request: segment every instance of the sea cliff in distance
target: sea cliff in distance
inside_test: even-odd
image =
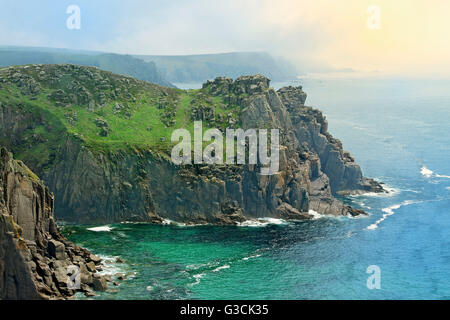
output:
[[[204,82],[215,78],[219,76],[223,76],[231,78],[237,78],[242,75],[261,74],[269,78],[274,81],[282,81],[296,79],[298,73],[295,67],[285,60],[281,58],[276,58],[265,52],[232,52],[228,53],[188,55],[174,55],[170,56],[166,55],[140,55],[136,57],[148,62],[154,62],[164,77],[173,83],[193,83]]]
[[[85,66],[97,67],[101,69],[147,81],[164,86],[173,87],[175,86],[165,79],[161,74],[154,62],[147,62],[129,55],[125,55],[90,51],[76,50],[33,47],[0,46],[0,67],[4,67],[17,65],[38,64],[73,64]]]
[[[55,217],[81,223],[103,223],[129,221],[162,222],[166,219],[191,224],[238,224],[246,220],[267,217],[290,219],[313,219],[312,212],[337,215],[357,215],[365,213],[345,205],[333,196],[339,194],[383,191],[382,185],[373,180],[365,178],[350,153],[343,150],[341,142],[328,133],[326,119],[320,111],[305,105],[306,96],[301,87],[285,87],[276,91],[270,87],[268,78],[260,75],[238,77],[235,81],[224,77],[206,82],[200,90],[186,90],[164,87],[90,67],[71,65],[29,65],[0,69],[0,143],[11,150],[47,182],[51,191],[55,193]],[[261,176],[254,166],[247,165],[194,165],[176,166],[170,161],[171,133],[177,128],[192,128],[195,120],[202,120],[206,128],[279,128],[281,133],[280,172],[271,176]]]
[[[33,64],[72,64],[97,67],[104,70],[165,86],[174,87],[173,83],[182,83],[203,82],[221,76],[236,78],[242,75],[261,74],[275,81],[282,81],[295,79],[297,75],[295,67],[282,58],[276,58],[265,52],[240,52],[181,56],[161,55],[139,55],[117,54],[105,52],[39,47],[0,46],[0,67]]]

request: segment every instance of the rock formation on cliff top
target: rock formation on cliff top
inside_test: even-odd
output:
[[[126,221],[160,222],[164,219],[189,223],[235,224],[247,219],[267,217],[298,219],[311,219],[310,209],[322,214],[343,215],[357,215],[364,212],[346,206],[333,195],[383,190],[380,184],[363,176],[360,168],[351,155],[342,149],[342,143],[328,133],[326,119],[319,110],[305,106],[306,96],[301,87],[286,87],[276,91],[270,87],[270,80],[260,75],[239,77],[235,80],[221,77],[206,83],[198,90],[182,90],[164,87],[92,68],[69,65],[33,65],[0,69],[0,142],[12,150],[19,159],[23,160],[48,183],[50,190],[55,193],[56,217],[71,221],[91,223],[104,223]],[[194,165],[176,166],[170,160],[170,134],[177,128],[191,128],[194,120],[203,120],[205,130],[209,128],[280,128],[280,171],[273,176],[261,176],[259,167],[250,165]]]
[[[88,295],[94,295],[94,290],[106,290],[106,279],[96,272],[101,263],[101,259],[84,249],[68,241],[62,236],[54,222],[53,215],[54,197],[33,172],[20,161],[16,161],[4,148],[0,148],[0,299],[28,300],[37,299],[62,299],[72,297],[77,290],[68,288],[68,267],[73,265],[79,268],[81,278],[80,291]]]

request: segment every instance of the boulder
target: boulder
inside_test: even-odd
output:
[[[106,291],[107,289],[107,282],[104,277],[94,277],[93,280],[93,286],[95,291]]]
[[[88,263],[87,262],[86,267],[88,271],[93,273],[97,271],[96,270],[95,263],[92,261]]]
[[[48,243],[47,248],[48,253],[50,257],[53,257],[57,259],[58,260],[62,260],[66,259],[65,249],[65,245],[62,243],[58,241],[54,240],[50,240]]]

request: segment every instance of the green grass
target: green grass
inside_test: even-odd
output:
[[[64,74],[57,85],[51,85],[44,82],[40,84],[41,92],[34,97],[22,94],[21,89],[14,83],[0,83],[0,104],[15,108],[20,112],[32,115],[34,125],[24,131],[24,139],[30,143],[19,147],[19,154],[23,153],[23,159],[31,158],[35,162],[40,163],[45,167],[45,162],[50,162],[57,154],[57,148],[66,137],[74,136],[81,140],[84,145],[94,151],[112,151],[127,150],[131,148],[142,149],[149,149],[167,152],[171,146],[176,144],[171,142],[171,133],[178,128],[184,128],[190,131],[193,137],[193,122],[190,117],[194,101],[204,105],[214,107],[215,115],[222,115],[226,120],[228,113],[233,112],[233,117],[237,120],[239,112],[239,106],[226,106],[222,97],[209,95],[207,91],[202,89],[194,90],[184,90],[164,88],[152,84],[141,82],[134,83],[130,87],[130,93],[136,98],[132,101],[126,100],[122,97],[111,99],[104,105],[91,110],[87,106],[68,104],[59,106],[49,98],[49,95],[59,89],[68,90],[74,79],[78,81],[77,75]],[[95,123],[96,118],[101,118],[107,122],[110,130],[107,136],[100,136],[101,129]],[[220,123],[203,123],[203,131],[215,127],[224,129],[227,125],[227,121]],[[169,115],[176,123],[168,126],[163,120],[166,110],[173,111],[175,115]],[[128,117],[122,112],[115,115],[114,110],[116,103],[127,106]],[[119,81],[121,76],[114,75],[98,71],[104,77],[110,77],[112,82]],[[32,68],[19,70],[37,79],[37,72]],[[90,91],[96,91],[96,83],[92,81],[82,85]],[[166,105],[165,109],[157,108],[161,104]],[[111,91],[103,90],[107,96]]]

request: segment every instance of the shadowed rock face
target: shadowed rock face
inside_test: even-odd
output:
[[[109,152],[96,152],[85,146],[80,139],[69,134],[57,145],[57,159],[43,168],[30,164],[47,182],[55,194],[56,216],[66,220],[87,223],[104,223],[126,221],[160,222],[166,219],[189,223],[233,224],[248,219],[266,217],[294,219],[310,219],[309,209],[323,214],[344,215],[356,215],[364,212],[349,207],[334,198],[333,194],[382,191],[381,185],[372,180],[364,178],[360,169],[348,152],[343,151],[341,142],[330,135],[327,130],[327,121],[320,111],[304,105],[306,96],[301,87],[286,87],[276,91],[269,87],[270,80],[260,75],[241,77],[235,80],[227,78],[218,78],[203,85],[202,94],[212,97],[219,96],[231,104],[240,104],[238,126],[243,129],[254,128],[280,128],[280,168],[277,174],[270,176],[261,176],[259,166],[245,165],[203,165],[175,166],[165,153],[147,149]],[[33,123],[25,114],[18,115],[13,108],[3,104],[0,108],[0,122],[15,132],[9,140],[21,141],[17,135]],[[7,125],[20,118],[19,129]],[[0,136],[7,137],[8,133],[0,128]],[[53,72],[57,74],[57,67],[52,67]]]
[[[67,267],[71,265],[79,266],[83,279],[91,279],[83,281],[80,290],[92,294],[93,282],[91,277],[100,277],[95,274],[95,264],[99,265],[102,261],[87,251],[66,240],[59,232],[53,220],[53,213],[54,197],[38,178],[22,162],[13,160],[11,154],[1,147],[0,152],[0,299],[58,299],[71,297],[76,292],[67,287]],[[90,271],[85,268],[90,263],[94,263],[94,270]]]

